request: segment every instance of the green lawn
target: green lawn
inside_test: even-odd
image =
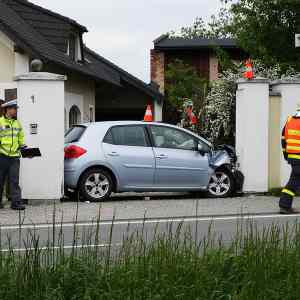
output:
[[[36,248],[21,255],[17,253],[2,253],[0,260],[0,299],[10,300],[15,299],[38,300],[45,299],[58,300],[66,299],[70,300],[81,299],[87,300],[96,299],[149,299],[153,300],[166,299],[300,299],[300,226],[296,225],[283,227],[272,225],[259,234],[254,224],[239,226],[239,232],[232,243],[226,244],[210,231],[206,238],[197,243],[192,239],[190,230],[183,232],[181,225],[176,229],[162,236],[156,235],[154,242],[146,243],[140,232],[124,240],[124,245],[117,251],[113,249],[86,248],[66,254],[62,249],[51,250],[51,241],[49,241],[49,250],[39,251],[38,237],[31,233],[25,246]],[[92,244],[98,241],[85,238],[85,242]],[[59,245],[63,247],[62,240]]]

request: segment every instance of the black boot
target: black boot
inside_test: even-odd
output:
[[[11,207],[12,210],[22,211],[26,209],[25,205],[21,204],[17,204],[16,206],[14,203]]]
[[[284,214],[288,215],[299,214],[300,212],[300,211],[293,208],[288,208],[280,207],[280,214]]]

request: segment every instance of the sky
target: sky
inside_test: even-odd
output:
[[[86,0],[82,1],[74,0],[30,0],[34,3],[69,17],[75,20],[88,28],[90,32],[84,35],[84,42],[91,48],[103,56],[127,71],[148,83],[150,79],[150,51],[153,47],[153,41],[162,34],[173,30],[177,30],[184,26],[191,25],[196,18],[200,16],[207,20],[211,15],[216,13],[220,6],[220,0]]]

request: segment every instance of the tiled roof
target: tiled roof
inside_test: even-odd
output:
[[[21,0],[6,0],[5,3],[13,10],[29,25],[54,45],[57,49],[62,51],[66,54],[68,45],[67,42],[71,33],[69,32],[80,33],[88,31],[85,27],[79,24],[75,21],[60,15],[36,5],[27,1]]]
[[[81,62],[77,62],[69,57],[66,53],[65,44],[71,30],[80,34],[88,30],[86,28],[75,21],[45,9],[35,5],[25,0],[0,0],[0,28],[9,38],[15,42],[17,46],[29,54],[34,58],[39,58],[46,62],[51,62],[70,70],[83,74],[99,81],[104,81],[117,86],[122,86],[121,80],[124,80],[134,86],[148,94],[158,97],[162,96],[158,91],[110,62],[84,46],[84,53],[86,60]]]
[[[111,62],[90,49],[86,47],[85,48],[85,54],[87,58],[91,58],[91,60],[94,60],[99,66],[104,66],[109,67],[110,70],[113,71],[120,76],[121,82],[124,81],[132,85],[141,90],[147,94],[151,96],[157,97],[158,96],[162,97],[158,90],[149,84],[147,84],[141,80],[132,75]]]
[[[166,35],[163,35],[154,41],[155,50],[156,49],[164,49],[168,50],[177,49],[192,49],[211,48],[217,46],[224,48],[234,48],[238,49],[237,42],[233,39],[228,38],[220,39],[212,39],[196,38],[192,39],[184,38],[171,38]]]
[[[76,27],[81,31],[83,32],[87,32],[88,31],[86,27],[80,24],[76,21],[72,19],[52,11],[44,8],[26,0],[5,0],[6,4],[13,7],[20,12],[24,13],[23,16],[24,17],[30,19],[40,21],[45,21],[56,22],[60,21],[64,23],[67,23]]]
[[[14,10],[5,3],[7,1],[0,0],[0,29],[4,31],[11,39],[17,42],[18,46],[22,47],[26,51],[35,57],[50,61],[67,68],[89,76],[99,80],[104,80],[116,85],[120,85],[120,81],[114,78],[110,78],[109,74],[107,74],[100,69],[96,71],[88,65],[84,65],[71,60],[66,54],[59,50],[15,12]]]

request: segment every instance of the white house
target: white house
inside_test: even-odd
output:
[[[42,199],[58,199],[63,195],[64,133],[70,126],[80,123],[108,120],[139,120],[143,119],[147,105],[151,104],[154,110],[155,121],[161,121],[163,98],[155,84],[147,84],[118,67],[85,46],[83,42],[83,36],[87,29],[73,20],[38,6],[25,0],[0,0],[0,98],[7,100],[18,98],[20,107],[18,115],[24,128],[27,144],[41,148],[42,157],[31,160],[22,160],[21,171],[21,182],[23,193],[23,197],[31,200]],[[43,65],[42,69],[37,71],[33,64],[35,60],[41,61]]]
[[[65,83],[65,128],[78,123],[92,121],[133,119],[138,120],[143,118],[147,104],[152,104],[156,120],[161,122],[162,114],[162,97],[155,85],[147,84],[118,67],[85,46],[83,42],[83,36],[87,29],[71,19],[38,6],[25,0],[0,0],[0,98],[9,99],[17,95],[16,85],[14,81],[15,76],[30,72],[30,64],[33,59],[40,59],[43,63],[43,72],[47,72],[66,75],[68,79]]]

